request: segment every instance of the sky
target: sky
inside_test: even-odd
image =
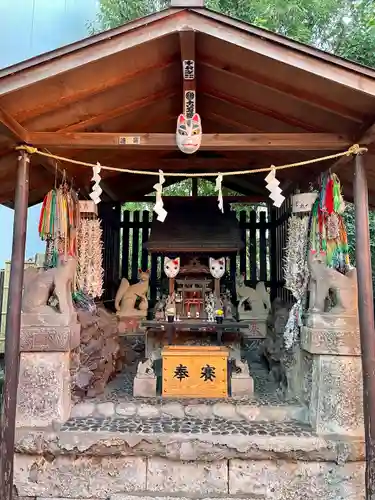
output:
[[[87,24],[95,19],[98,6],[98,0],[0,0],[0,69],[29,58],[57,48],[88,36]],[[4,266],[5,261],[10,259],[11,255],[13,223],[13,210],[0,205],[0,225],[2,232],[0,248],[0,269]],[[44,251],[45,245],[40,241],[38,233],[38,225],[40,210],[40,205],[29,208],[28,215],[26,249],[25,258],[33,257],[36,253]]]

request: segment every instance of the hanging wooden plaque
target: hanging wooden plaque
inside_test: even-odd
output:
[[[227,368],[229,352],[227,348],[218,346],[168,346],[163,349],[162,354],[163,367],[162,370],[162,396],[167,397],[222,398],[228,397],[228,370]]]
[[[310,212],[315,201],[317,197],[317,192],[308,192],[296,194],[292,196],[292,213],[306,212]]]
[[[183,60],[183,74],[184,80],[194,80],[195,78],[195,61],[193,60]]]
[[[191,119],[196,112],[196,92],[192,90],[186,90],[184,96],[184,114],[186,118],[190,118]]]
[[[88,201],[86,200],[84,201],[79,201],[79,204],[80,212],[83,216],[85,214],[96,215],[97,217],[98,213],[98,208],[96,204],[92,201]]]

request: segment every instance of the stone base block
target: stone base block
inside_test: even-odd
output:
[[[242,314],[240,320],[249,325],[249,326],[240,329],[245,339],[254,339],[258,338],[262,339],[266,337],[267,329],[266,318],[257,318],[249,317],[247,320],[245,316],[246,312],[244,316]]]
[[[146,318],[134,317],[118,317],[118,331],[120,335],[125,335],[144,334],[144,330],[141,326],[141,322]]]
[[[260,462],[236,460],[229,461],[229,494],[246,495],[246,498],[257,498],[267,500],[342,500],[365,500],[364,486],[365,463],[349,463],[340,466],[334,463],[313,462],[261,461]]]
[[[312,328],[338,329],[347,330],[355,332],[359,335],[359,330],[358,315],[356,314],[337,313],[331,312],[323,313],[311,311],[308,311],[305,316],[305,325]]]
[[[64,422],[69,418],[71,409],[70,374],[70,352],[46,352],[30,353],[22,352],[20,358],[19,384],[17,398],[17,408],[16,425],[19,427],[36,427],[51,426],[53,421],[60,422]]]
[[[157,383],[157,377],[146,377],[148,378],[134,377],[133,395],[136,397],[156,397]]]
[[[240,460],[236,459],[211,461],[174,461],[162,458],[123,457],[59,456],[51,461],[39,456],[15,455],[15,477],[14,482],[20,495],[41,500],[130,500],[143,499],[141,500],[180,498],[212,499],[219,498],[241,498],[269,500],[365,500],[365,462],[351,462],[340,465],[333,462],[316,462],[276,460]]]
[[[20,352],[63,352],[75,349],[80,343],[80,323],[73,323],[66,325],[22,326],[20,333]]]
[[[248,396],[254,394],[254,382],[252,376],[248,377],[237,378],[231,377],[231,395],[233,398],[240,397]]]
[[[330,328],[305,326],[301,330],[301,347],[306,351],[313,354],[325,354],[345,356],[360,356],[361,354],[359,330],[341,327]]]
[[[75,312],[71,314],[62,314],[55,311],[52,307],[46,306],[42,306],[40,311],[28,313],[23,312],[21,316],[21,326],[24,327],[43,326],[47,327],[66,326],[72,325],[77,323],[77,313]]]
[[[34,496],[42,498],[99,499],[108,499],[110,495],[119,492],[138,492],[146,489],[146,459],[139,457],[126,457],[58,456],[53,460],[47,460],[41,456],[32,456],[16,454],[15,460],[14,483],[20,496]]]
[[[311,379],[310,413],[311,423],[319,433],[326,433],[349,434],[361,436],[364,434],[363,409],[362,370],[361,358],[349,356],[327,356],[313,356]]]

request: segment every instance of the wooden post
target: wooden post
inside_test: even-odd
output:
[[[1,414],[0,469],[0,500],[13,500],[13,470],[17,393],[19,365],[19,353],[22,291],[24,268],[29,186],[29,155],[25,152],[21,152],[18,159],[17,180],[16,186],[12,253],[10,274],[8,306],[5,339],[5,370]]]
[[[368,208],[368,193],[366,175],[363,163],[363,155],[356,155],[355,162],[354,195],[355,201],[356,239],[356,261],[358,284],[358,306],[362,359],[363,381],[363,389],[364,395],[363,399],[366,449],[366,500],[375,500],[375,347],[372,272],[371,263]]]

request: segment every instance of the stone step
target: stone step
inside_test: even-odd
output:
[[[245,420],[231,420],[220,418],[209,418],[203,419],[191,417],[178,418],[164,417],[147,418],[131,417],[114,417],[110,418],[90,417],[85,418],[72,418],[62,425],[59,431],[91,431],[97,433],[103,432],[114,433],[127,433],[135,435],[144,434],[196,434],[218,436],[227,436],[231,435],[242,436],[252,436],[256,435],[263,436],[311,436],[313,432],[311,428],[308,424],[287,421],[281,422],[253,421],[249,422]]]
[[[245,497],[249,500],[248,495],[236,496],[228,495],[217,497],[207,496],[181,496],[179,493],[174,496],[170,496],[154,495],[153,492],[141,492],[136,495],[130,495],[126,493],[117,493],[109,496],[105,500],[244,500]],[[57,498],[37,497],[36,496],[36,500],[103,500],[102,498],[63,498],[59,497]],[[23,497],[16,500],[34,500],[35,497]]]
[[[278,422],[290,421],[307,422],[308,418],[306,408],[297,404],[287,404],[277,403],[265,405],[260,404],[256,401],[236,402],[232,401],[208,402],[209,401],[199,402],[195,400],[169,401],[152,400],[148,402],[134,400],[130,401],[79,402],[73,407],[70,418],[83,418],[92,417],[96,418],[135,417],[140,419],[157,418],[175,418],[180,419],[189,418],[206,419],[219,418],[227,420],[255,422],[259,421]]]

